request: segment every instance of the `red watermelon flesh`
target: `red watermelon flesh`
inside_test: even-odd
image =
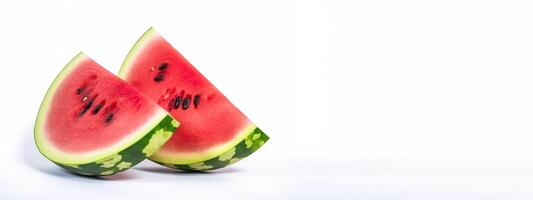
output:
[[[119,74],[121,77],[162,106],[175,118],[181,122],[181,126],[166,144],[150,158],[159,162],[177,164],[184,164],[201,161],[212,158],[235,145],[254,129],[255,125],[237,108],[207,79],[158,33],[151,28],[136,44],[126,59]]]
[[[128,133],[133,133],[137,127],[131,125],[146,121],[158,111],[156,107],[149,103],[151,100],[140,94],[132,87],[87,57],[80,61],[79,66],[71,71],[70,76],[66,77],[56,91],[50,106],[45,125],[47,136],[50,140],[58,149],[68,152],[86,152],[95,149],[103,148],[116,143],[120,140],[126,137]],[[73,87],[62,87],[62,85],[68,85]]]

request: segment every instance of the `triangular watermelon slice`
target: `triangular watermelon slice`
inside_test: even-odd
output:
[[[164,146],[148,159],[169,167],[187,170],[208,170],[220,168],[234,163],[251,154],[263,145],[269,138],[237,108],[207,79],[158,33],[151,27],[137,42],[127,56],[121,68],[119,76],[152,99],[167,110],[175,118],[181,122],[181,126]]]
[[[62,167],[75,173],[94,176],[109,175],[128,169],[150,156],[167,141],[179,125],[165,110],[127,83],[105,69],[81,52],[65,66],[49,88],[41,105],[35,125],[35,141],[40,152],[47,158]]]

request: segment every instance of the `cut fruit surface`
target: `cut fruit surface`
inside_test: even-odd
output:
[[[121,68],[119,76],[165,108],[175,118],[181,122],[181,126],[164,146],[153,155],[149,159],[169,167],[192,170],[200,170],[220,168],[233,163],[237,161],[237,157],[233,160],[225,158],[241,143],[245,142],[247,137],[254,133],[262,135],[256,139],[257,144],[263,144],[269,138],[260,130],[209,81],[160,35],[151,27],[137,42],[126,58]],[[202,165],[209,160],[215,159],[224,154],[223,161],[212,165]],[[255,149],[250,144],[243,146],[255,151],[261,146],[256,144]],[[240,154],[239,161],[251,153]],[[198,168],[184,166],[203,166]]]
[[[61,71],[48,90],[40,108],[35,125],[35,141],[40,152],[51,161],[73,172],[88,175],[109,175],[126,169],[136,164],[149,156],[168,140],[179,124],[163,109],[147,97],[125,82],[102,67],[81,52]]]

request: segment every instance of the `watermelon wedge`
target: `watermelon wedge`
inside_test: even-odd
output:
[[[99,65],[81,52],[67,64],[50,86],[42,103],[35,124],[34,135],[36,144],[40,152],[51,161],[72,172],[80,174],[93,176],[110,175],[128,169],[150,156],[168,140],[179,125],[164,109],[128,84]]]
[[[148,159],[168,167],[186,170],[210,170],[224,167],[238,161],[251,154],[262,146],[269,138],[237,108],[207,79],[158,33],[151,27],[136,43],[127,56],[119,72],[119,76],[163,107],[175,118],[181,122],[181,126],[164,146]]]

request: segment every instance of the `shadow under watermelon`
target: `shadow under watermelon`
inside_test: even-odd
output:
[[[211,171],[193,171],[179,170],[173,169],[159,165],[154,163],[149,163],[151,164],[145,164],[135,168],[134,169],[146,172],[154,173],[167,174],[181,175],[184,176],[193,175],[195,176],[208,175],[222,174],[237,173],[242,171],[237,168],[232,167],[228,167]],[[148,162],[150,161],[145,161]]]

